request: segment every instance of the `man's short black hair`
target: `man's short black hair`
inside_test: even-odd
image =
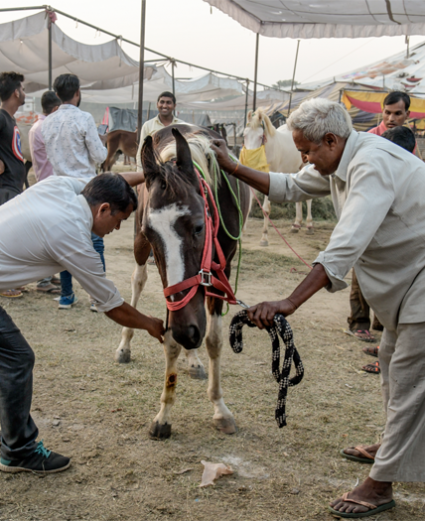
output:
[[[410,98],[408,94],[404,92],[400,91],[393,91],[388,94],[384,100],[384,106],[388,105],[392,105],[399,102],[401,100],[404,102],[406,111],[409,110],[410,104]]]
[[[47,91],[45,92],[44,92],[41,99],[41,103],[43,111],[46,115],[49,115],[55,107],[59,106],[63,103],[61,101],[55,93],[54,91]]]
[[[79,79],[76,75],[67,73],[59,76],[55,79],[53,86],[54,90],[63,103],[71,100],[80,87],[80,83]]]
[[[137,209],[137,197],[133,189],[120,174],[104,173],[96,176],[87,184],[82,193],[90,206],[95,206],[99,204],[106,203],[110,204],[112,214],[118,212],[125,212],[130,204],[133,206],[133,211]]]
[[[20,88],[21,84],[24,80],[24,75],[14,72],[2,72],[0,75],[0,97],[1,101],[7,101],[11,97],[15,90]]]
[[[402,126],[398,126],[387,130],[381,136],[389,140],[408,151],[412,153],[416,145],[415,137],[413,132],[410,128]]]
[[[168,91],[163,91],[158,97],[157,101],[159,102],[160,98],[165,97],[171,98],[172,99],[174,104],[176,104],[176,98],[173,93],[172,93]]]

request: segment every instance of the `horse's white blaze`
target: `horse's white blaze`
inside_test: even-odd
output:
[[[172,286],[184,280],[184,260],[182,248],[182,239],[177,233],[174,226],[178,218],[185,215],[190,215],[190,209],[186,206],[178,206],[175,202],[173,204],[157,210],[150,210],[149,215],[149,223],[152,229],[160,236],[164,246],[164,250],[167,274],[167,285]]]

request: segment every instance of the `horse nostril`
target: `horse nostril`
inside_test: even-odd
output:
[[[200,337],[199,329],[195,326],[189,326],[188,331],[188,336],[193,344],[198,344]]]

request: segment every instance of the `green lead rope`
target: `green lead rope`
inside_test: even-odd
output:
[[[238,260],[235,281],[235,289],[234,294],[236,295],[237,291],[242,257],[242,244],[243,214],[240,205],[240,184],[238,179],[237,181],[237,196],[235,193],[231,185],[227,175],[222,169],[221,172],[222,176],[225,180],[229,190],[234,199],[238,211],[239,223],[239,232],[236,237],[231,234],[224,223],[218,196],[218,183],[219,165],[214,155],[213,161],[214,177],[214,195],[215,201],[219,215],[220,223],[227,236],[231,239],[238,242]],[[205,181],[206,177],[201,167],[194,161],[192,161],[202,176]],[[229,312],[229,304],[227,301],[227,307],[226,312],[221,314],[224,316]],[[232,156],[231,156],[233,160],[238,161]]]

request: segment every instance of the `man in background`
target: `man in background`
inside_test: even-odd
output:
[[[53,91],[46,91],[41,98],[41,103],[43,114],[39,114],[37,120],[31,128],[29,132],[29,143],[32,161],[32,165],[37,182],[41,181],[54,174],[52,166],[48,160],[45,145],[41,131],[41,126],[46,117],[57,110],[61,104],[60,100]],[[60,289],[56,286],[60,285],[60,279],[50,276],[37,282],[37,291],[52,294],[60,294]]]
[[[24,163],[24,159],[21,150],[20,134],[14,116],[17,111],[25,102],[25,92],[22,83],[24,80],[24,75],[14,72],[4,72],[0,74],[0,97],[1,101],[0,110],[0,205],[2,205],[16,196],[22,193],[26,174]],[[9,289],[0,291],[1,296],[9,298],[17,298],[22,297],[22,291],[19,289]]]
[[[77,76],[73,74],[62,74],[54,80],[54,89],[62,104],[57,111],[44,120],[42,124],[42,134],[46,148],[47,156],[53,168],[54,173],[59,176],[76,177],[89,180],[96,176],[96,164],[103,163],[107,155],[107,150],[103,145],[98,134],[94,120],[91,114],[82,111],[78,108],[81,102],[80,82]],[[64,271],[61,275],[61,296],[59,302],[59,309],[70,309],[77,300],[73,291],[72,278],[70,272]],[[103,238],[92,232],[92,241],[95,250],[99,255],[105,270]],[[91,311],[97,311],[95,300],[91,298],[90,307]]]

